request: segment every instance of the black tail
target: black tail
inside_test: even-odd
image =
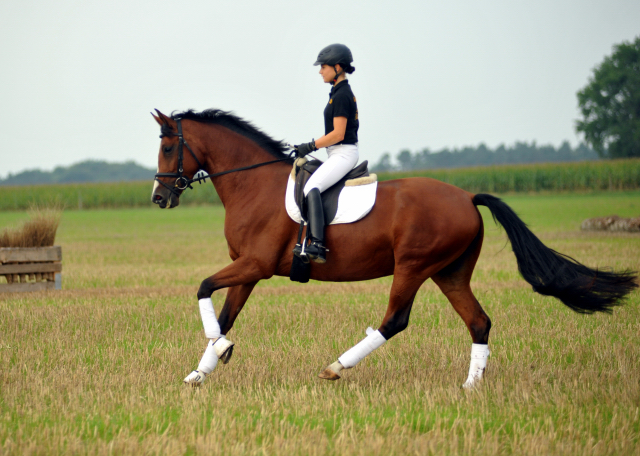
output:
[[[590,268],[565,255],[546,247],[528,228],[512,209],[499,198],[486,194],[476,194],[473,199],[474,204],[488,207],[496,221],[503,226],[512,245],[520,273],[527,282],[532,285],[533,290],[541,294],[556,297],[573,310],[580,313],[611,312],[612,307],[620,305],[623,298],[638,286],[635,273],[631,271],[617,273]]]

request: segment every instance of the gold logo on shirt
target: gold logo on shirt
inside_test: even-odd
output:
[[[354,95],[353,99],[355,103],[356,101],[356,97]]]
[[[330,99],[329,104],[332,104],[333,99]]]

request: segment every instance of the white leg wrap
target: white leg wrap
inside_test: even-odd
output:
[[[206,374],[210,374],[214,370],[217,365],[218,361],[218,356],[216,350],[214,346],[215,342],[214,340],[210,340],[204,353],[201,359],[197,370]]]
[[[184,380],[184,382],[193,386],[200,386],[205,380],[207,375],[211,373],[216,367],[220,358],[225,355],[228,349],[235,344],[227,340],[224,335],[210,340],[204,353],[196,370],[191,372]],[[227,355],[223,362],[228,362],[229,355]]]
[[[474,387],[482,378],[485,369],[487,364],[487,358],[490,352],[487,344],[472,344],[470,367],[467,381],[463,384],[463,388],[469,389]]]
[[[211,298],[204,298],[199,300],[199,306],[202,320],[206,337],[209,339],[215,339],[220,337],[220,327],[218,321],[216,317]]]
[[[367,336],[363,340],[339,357],[338,360],[344,368],[351,368],[355,366],[363,359],[386,342],[386,340],[378,330],[371,332],[367,331]]]

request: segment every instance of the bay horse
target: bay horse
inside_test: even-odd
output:
[[[369,329],[367,337],[319,374],[321,378],[337,380],[342,369],[354,367],[360,360],[407,327],[415,296],[422,284],[431,277],[467,326],[472,342],[469,374],[463,388],[473,388],[481,378],[486,364],[491,321],[472,292],[470,282],[483,242],[483,220],[476,206],[487,206],[498,224],[502,225],[511,243],[521,275],[540,294],[555,297],[575,311],[580,313],[611,312],[637,285],[635,271],[615,272],[590,268],[545,246],[507,204],[489,194],[474,194],[431,178],[408,178],[379,182],[375,207],[358,223],[326,226],[326,245],[330,253],[326,264],[311,263],[311,278],[320,281],[362,281],[393,275],[388,308],[377,331]],[[152,201],[161,208],[176,208],[182,192],[200,169],[208,173],[226,212],[224,230],[232,263],[201,282],[197,295],[206,336],[210,341],[198,367],[184,381],[192,385],[200,385],[221,359],[227,363],[234,345],[225,338],[258,281],[289,274],[299,226],[286,213],[284,201],[286,188],[293,161],[286,153],[287,147],[244,120],[230,113],[214,109],[201,112],[187,111],[167,116],[156,110],[155,119],[161,127],[161,141]],[[216,319],[211,300],[213,291],[228,288],[223,308]]]

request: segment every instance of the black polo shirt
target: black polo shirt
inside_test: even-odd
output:
[[[324,111],[325,131],[325,136],[334,130],[333,117],[347,117],[347,123],[344,140],[335,144],[356,144],[358,141],[357,133],[359,126],[358,113],[356,99],[347,80],[343,80],[331,89],[330,95],[330,99]]]

